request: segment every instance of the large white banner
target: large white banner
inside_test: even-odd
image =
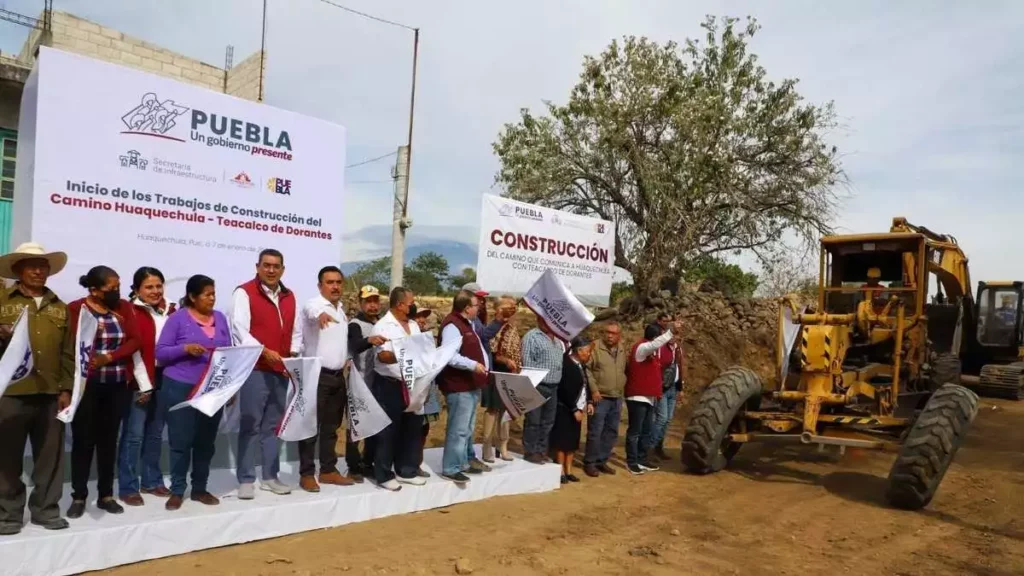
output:
[[[595,317],[574,295],[554,272],[548,269],[536,281],[524,297],[524,303],[548,325],[554,335],[567,343],[591,324]]]
[[[613,275],[615,236],[614,224],[611,222],[520,202],[492,195],[484,195],[482,200],[481,233],[478,251],[477,280],[486,291],[521,297],[547,268],[553,270],[571,291],[585,304],[593,306],[608,306]]]
[[[168,298],[180,298],[187,277],[201,272],[217,280],[220,308],[227,306],[232,288],[254,277],[257,254],[262,248],[278,248],[285,256],[287,270],[283,281],[298,292],[299,302],[314,294],[316,273],[324,264],[338,261],[341,243],[345,153],[345,128],[331,123],[87,57],[43,47],[25,88],[21,111],[12,246],[30,240],[69,254],[68,268],[49,283],[66,302],[84,294],[76,279],[94,265],[107,264],[119,272],[124,287],[138,266],[159,267],[167,279]]]

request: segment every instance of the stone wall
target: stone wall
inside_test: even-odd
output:
[[[226,73],[224,69],[181,55],[161,47],[65,12],[54,11],[52,23],[52,37],[49,46],[157,74],[220,92],[224,92],[255,101],[258,95],[259,53],[254,54]],[[41,31],[33,30],[27,39],[18,57],[19,61],[31,66],[41,40]]]

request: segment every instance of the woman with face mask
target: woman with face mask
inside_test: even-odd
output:
[[[72,423],[72,452],[71,456],[72,502],[66,517],[73,519],[81,517],[85,511],[88,494],[87,484],[95,452],[97,463],[97,508],[117,515],[124,511],[112,496],[118,432],[126,403],[132,401],[132,389],[135,385],[132,357],[141,347],[131,303],[120,297],[120,278],[114,270],[105,266],[96,266],[80,279],[80,285],[88,291],[88,296],[73,302],[68,306],[69,324],[64,350],[64,357],[75,358],[79,316],[83,311],[94,316],[98,324],[88,367],[84,391]],[[151,383],[139,381],[140,393],[151,389]],[[147,402],[149,394],[143,396]]]

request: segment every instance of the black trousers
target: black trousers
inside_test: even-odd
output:
[[[396,473],[403,478],[414,478],[419,470],[422,435],[423,416],[404,412],[406,406],[402,392],[403,382],[375,374],[376,384],[373,390],[376,399],[391,420],[391,424],[375,436],[374,473],[375,479],[379,484],[394,479]]]
[[[337,472],[337,458],[336,446],[338,439],[338,430],[342,423],[347,401],[344,378],[341,373],[331,374],[325,370],[320,373],[317,392],[317,405],[318,435],[298,442],[301,476],[313,476],[316,471],[315,455],[317,442],[319,441],[320,474]]]
[[[103,384],[88,382],[72,422],[72,451],[71,460],[72,500],[86,500],[88,496],[88,481],[95,452],[96,462],[98,495],[99,499],[112,497],[119,427],[126,403],[131,401],[132,394],[125,383]]]
[[[33,520],[44,522],[60,518],[59,501],[62,495],[64,468],[64,424],[56,419],[57,407],[57,395],[38,394],[0,397],[0,522],[22,523],[26,501],[26,487],[22,481],[24,449],[27,440],[31,444],[33,463],[32,479],[35,484],[27,503]]]

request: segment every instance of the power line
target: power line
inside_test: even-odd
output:
[[[346,166],[346,168],[352,168],[360,166],[374,162],[393,156],[397,154],[397,152],[392,152],[376,157],[365,160],[352,164]]]
[[[328,0],[320,0],[321,2],[360,16],[386,24],[398,27],[412,31],[416,31],[417,29],[411,26],[392,21],[378,17],[356,10]]]

